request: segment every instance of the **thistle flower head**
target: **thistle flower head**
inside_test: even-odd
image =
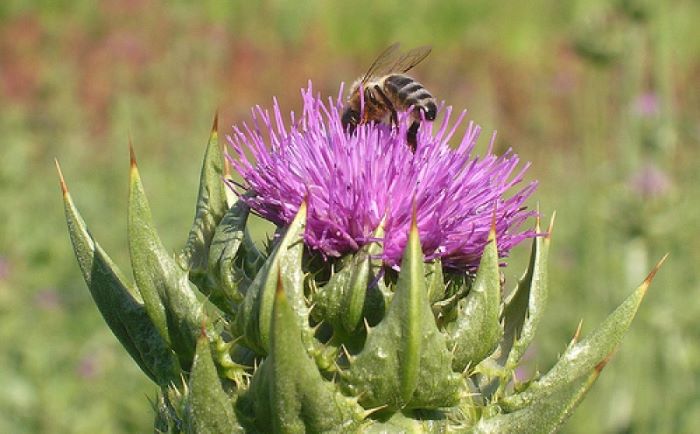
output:
[[[519,226],[534,213],[525,209],[524,203],[536,186],[535,181],[517,189],[529,164],[519,167],[519,158],[510,150],[499,157],[493,153],[493,136],[487,153],[482,157],[472,155],[481,129],[471,121],[455,148],[448,144],[464,120],[466,112],[462,112],[453,123],[451,107],[444,108],[441,124],[423,123],[418,134],[418,150],[413,154],[406,142],[406,132],[410,123],[407,114],[399,114],[399,128],[378,124],[361,125],[350,135],[341,127],[342,99],[324,101],[313,94],[311,83],[308,89],[302,90],[303,112],[299,118],[293,112],[288,123],[284,121],[278,103],[274,101],[272,113],[257,106],[253,111],[253,123],[234,128],[228,139],[233,151],[228,159],[245,181],[234,188],[250,193],[242,198],[258,214],[279,226],[290,223],[303,200],[307,200],[308,210],[305,243],[326,256],[336,257],[354,251],[374,240],[373,235],[381,224],[383,231],[383,261],[392,267],[400,263],[414,207],[422,246],[427,260],[439,257],[447,268],[474,270],[477,266],[494,219],[500,256],[505,256],[512,247],[527,238],[535,235],[533,231],[520,231]]]

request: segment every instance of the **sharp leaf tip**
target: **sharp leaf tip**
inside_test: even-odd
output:
[[[219,112],[219,110],[217,109],[214,116],[211,132],[213,133],[211,134],[217,134],[218,132]]]
[[[554,224],[556,217],[556,211],[554,211],[550,219],[549,225],[548,225],[546,238],[549,239],[551,239],[551,235],[553,231]]]
[[[131,168],[135,168],[137,167],[136,158],[133,145],[131,138],[129,138],[129,148],[130,162],[130,166]]]
[[[64,196],[68,193],[68,189],[58,160],[56,157],[54,160],[58,175],[61,189]]]
[[[650,272],[644,280],[644,285],[649,286],[653,280],[656,274],[667,259],[670,253],[666,253],[658,262]]]

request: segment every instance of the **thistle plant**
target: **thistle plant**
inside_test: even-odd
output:
[[[91,235],[60,176],[68,228],[78,262],[92,296],[109,327],[142,370],[160,389],[154,402],[156,432],[181,433],[266,432],[552,432],[562,425],[590,388],[625,334],[658,267],[596,328],[582,339],[577,331],[557,362],[545,373],[522,382],[514,374],[542,318],[548,297],[547,264],[553,220],[543,232],[538,214],[524,205],[537,186],[522,183],[527,168],[512,151],[496,157],[491,146],[482,158],[473,154],[481,129],[470,122],[457,144],[449,145],[465,114],[452,121],[451,108],[443,108],[443,122],[421,127],[415,154],[406,146],[406,116],[400,117],[398,129],[376,124],[360,125],[352,135],[341,129],[341,99],[324,101],[309,89],[303,92],[304,113],[285,122],[276,101],[272,113],[258,107],[253,110],[253,123],[232,129],[226,158],[219,148],[216,119],[205,154],[195,217],[183,249],[173,255],[162,244],[152,222],[150,210],[132,149],[128,209],[128,240],[134,283],[128,280]],[[511,248],[527,240],[532,244],[528,268],[513,288],[506,288],[501,274]],[[247,223],[252,212],[278,225],[264,248],[253,242]],[[237,182],[226,173],[225,157],[240,176]],[[534,219],[534,229],[522,228]]]

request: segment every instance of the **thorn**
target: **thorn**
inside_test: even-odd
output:
[[[184,395],[189,395],[189,386],[187,381],[184,376],[184,373],[180,373],[180,381],[183,386]],[[178,392],[181,396],[183,395],[178,388]]]
[[[369,335],[371,331],[371,328],[366,317],[364,317],[363,320],[365,328],[367,335]]]
[[[344,354],[349,363],[353,363],[354,359],[355,361],[355,356],[349,353],[349,351],[345,345],[341,345],[341,350]]]
[[[219,110],[217,109],[215,113],[211,131],[212,135],[217,134],[218,134],[218,124],[219,114]]]
[[[55,158],[55,163],[59,178],[60,184],[61,189],[64,196],[68,193],[68,189],[64,179],[60,165],[57,158]]]
[[[540,233],[541,232],[540,221],[541,223],[540,205],[539,201],[537,201],[536,208],[536,218],[535,231],[536,233]]]
[[[669,256],[669,253],[666,253],[659,261],[654,267],[644,280],[643,285],[649,286],[660,268]]]
[[[582,328],[583,319],[581,319],[578,324],[577,328],[572,338],[572,343],[575,343],[580,337],[581,332]]]
[[[317,332],[324,323],[323,321],[322,321],[315,325],[316,326],[311,327],[311,330],[313,334],[316,334]]]
[[[494,205],[492,215],[491,225],[489,233],[487,242],[489,242],[495,239],[496,237],[496,218],[497,208],[497,204],[495,201]]]
[[[365,410],[364,415],[365,419],[366,418],[374,413],[375,413],[388,407],[388,405],[387,404],[371,409],[369,409]]]
[[[130,163],[130,167],[135,169],[137,165],[136,160],[135,154],[131,137],[129,139],[129,145]]]
[[[374,232],[373,236],[377,231],[382,230],[383,232],[383,230],[386,225],[389,209],[390,204],[387,204],[387,209],[385,213],[377,226],[374,231]]]
[[[412,231],[415,226],[417,229],[417,200],[415,194],[412,201],[411,223],[411,229]]]
[[[469,378],[469,374],[472,368],[472,362],[470,361],[465,367],[461,373],[465,378]],[[454,348],[456,349],[456,344]]]
[[[223,174],[225,179],[228,180],[232,179],[232,177],[231,166],[228,158],[223,158]]]
[[[458,344],[456,342],[453,347],[450,350],[451,353],[453,357],[455,356]]]
[[[308,186],[307,184],[302,201],[298,209],[297,213],[302,212],[306,213],[308,201],[310,194],[308,190]]]
[[[551,239],[551,235],[552,233],[555,220],[556,216],[556,211],[554,211],[551,216],[549,225],[547,231],[546,239]]]

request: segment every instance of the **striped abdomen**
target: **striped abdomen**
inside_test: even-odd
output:
[[[431,93],[425,89],[422,85],[412,78],[402,74],[393,74],[385,77],[382,81],[382,87],[385,93],[392,101],[396,109],[401,110],[406,110],[413,105],[415,115],[419,121],[421,111],[424,113],[425,119],[430,121],[434,120],[436,116],[437,108],[435,100]]]

